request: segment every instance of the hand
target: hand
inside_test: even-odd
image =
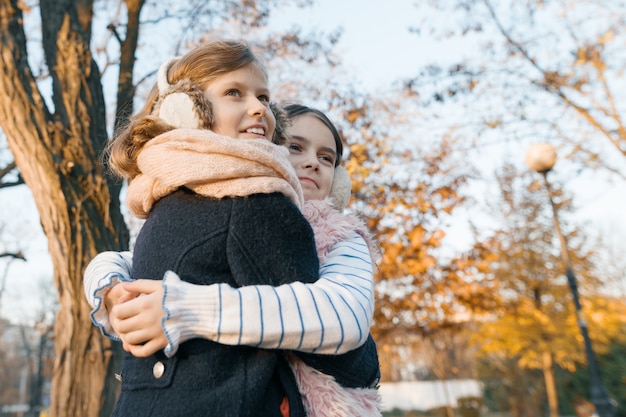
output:
[[[136,297],[141,294],[137,293],[131,293],[125,290],[124,286],[118,282],[111,287],[111,289],[104,294],[104,302],[107,312],[111,312],[112,308],[116,305],[124,302]]]
[[[116,304],[110,309],[109,318],[111,325],[122,341],[124,349],[137,357],[146,357],[166,347],[168,342],[162,327],[161,320],[165,313],[162,308],[163,294],[162,282],[158,280],[147,280],[143,279],[132,282],[119,284],[123,293]]]

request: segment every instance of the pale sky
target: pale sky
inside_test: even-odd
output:
[[[417,37],[409,33],[409,26],[418,20],[417,11],[412,5],[412,0],[394,0],[388,1],[362,0],[358,2],[352,2],[332,0],[316,0],[314,7],[303,10],[295,9],[276,14],[274,17],[276,25],[289,27],[294,24],[298,24],[305,28],[321,28],[329,31],[341,26],[344,30],[338,50],[342,52],[343,63],[347,69],[352,69],[355,77],[369,87],[385,87],[398,78],[415,75],[418,65],[423,64],[424,60],[420,58],[428,55],[428,47],[420,43]],[[406,48],[409,43],[411,48]]]

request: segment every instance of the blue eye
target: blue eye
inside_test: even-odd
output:
[[[238,90],[232,89],[230,90],[228,90],[225,95],[230,96],[236,96],[236,97],[240,96],[240,92]]]
[[[258,96],[258,99],[259,101],[269,103],[270,99],[269,96],[265,95],[260,95],[262,96]]]

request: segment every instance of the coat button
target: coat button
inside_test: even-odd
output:
[[[158,379],[162,377],[165,371],[165,365],[161,362],[159,361],[155,363],[153,367],[153,376]]]

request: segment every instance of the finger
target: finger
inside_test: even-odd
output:
[[[124,351],[131,353],[132,345],[125,342],[123,342],[123,347]]]
[[[136,292],[132,292],[128,291],[124,288],[123,291],[118,300],[118,304],[124,303],[128,301],[138,297],[143,294]]]
[[[130,282],[123,282],[123,288],[130,292],[144,293],[148,294],[163,290],[162,289],[162,280],[140,279]]]
[[[114,322],[120,322],[128,319],[140,313],[140,309],[135,306],[131,304],[133,300],[113,306],[109,314],[109,319],[113,325]],[[118,331],[122,329],[118,329]]]
[[[161,329],[157,328],[145,328],[131,331],[123,334],[119,337],[125,342],[134,345],[142,345],[152,340],[160,337],[162,333]]]
[[[153,339],[141,345],[132,345],[130,348],[130,353],[137,357],[145,357],[149,356],[166,347],[168,343],[160,338],[156,339]]]
[[[113,306],[119,303],[119,298],[124,292],[122,286],[117,283],[112,286],[104,295],[104,301],[107,311],[111,311]]]
[[[136,337],[151,337],[162,332],[160,320],[151,318],[150,316],[144,313],[139,314],[120,319],[116,316],[111,322],[111,325],[118,335],[122,336],[122,335],[126,336],[132,334],[136,334]],[[137,343],[140,341],[133,341],[133,343]]]
[[[109,316],[109,320],[112,327],[118,335],[126,335],[126,334],[148,328],[148,326],[161,326],[154,320],[151,322],[146,321],[145,316],[141,311],[137,312],[131,312],[128,314],[120,309],[114,309]]]
[[[120,319],[126,319],[137,315],[144,311],[155,309],[162,311],[161,306],[161,297],[158,295],[150,297],[145,295],[133,298],[123,303],[117,305],[113,307],[110,314],[115,315]]]

